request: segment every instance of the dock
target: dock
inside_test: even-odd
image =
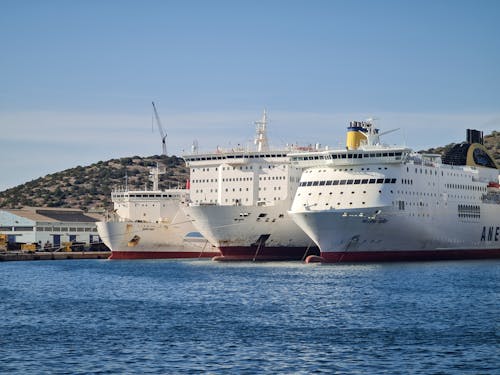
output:
[[[0,253],[0,262],[5,261],[25,261],[48,260],[56,260],[79,259],[107,259],[111,255],[111,251],[94,251],[72,252],[19,252],[9,251]]]

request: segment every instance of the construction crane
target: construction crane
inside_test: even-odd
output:
[[[154,114],[156,121],[160,134],[162,142],[162,155],[167,156],[166,141],[167,134],[165,133],[161,124],[160,118],[159,116],[154,102],[152,102],[153,110],[154,110]]]

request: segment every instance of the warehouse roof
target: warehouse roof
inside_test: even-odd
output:
[[[20,209],[2,209],[5,211],[10,213],[33,221],[56,222],[95,222],[100,220],[99,215],[93,214],[87,214],[78,209],[60,208],[50,208],[44,207],[40,208],[34,207],[24,207]]]

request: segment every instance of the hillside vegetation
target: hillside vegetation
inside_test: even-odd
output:
[[[80,166],[45,176],[10,189],[0,192],[0,207],[11,208],[19,208],[23,206],[79,208],[86,211],[91,210],[99,210],[111,208],[112,204],[110,196],[112,189],[125,186],[125,176],[127,176],[129,189],[135,190],[142,189],[147,185],[150,190],[153,184],[149,181],[149,171],[151,167],[156,167],[157,163],[166,168],[166,174],[160,175],[160,189],[180,186],[184,187],[188,176],[188,172],[182,159],[175,156],[168,157],[162,156],[141,157],[135,156],[101,161],[85,167]]]
[[[0,192],[0,207],[9,208],[19,208],[23,206],[79,208],[86,211],[91,210],[104,210],[112,207],[110,195],[113,188],[123,187],[125,183],[125,176],[128,176],[128,189],[144,189],[146,183],[151,188],[149,180],[149,167],[155,167],[158,163],[166,168],[166,174],[160,176],[160,189],[165,189],[170,187],[185,186],[185,182],[189,177],[189,172],[182,159],[175,156],[158,156],[144,157],[134,156],[99,162],[85,167],[79,166],[56,173],[48,175],[7,190]],[[492,134],[485,136],[485,146],[500,166],[500,132],[494,130]],[[455,144],[450,144],[442,147],[429,149],[422,152],[443,154]]]

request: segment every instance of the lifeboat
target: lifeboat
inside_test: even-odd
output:
[[[494,181],[488,183],[487,188],[500,189],[500,183],[496,182],[492,182]]]
[[[487,192],[490,194],[500,195],[500,183],[492,181],[488,183],[487,188]]]

